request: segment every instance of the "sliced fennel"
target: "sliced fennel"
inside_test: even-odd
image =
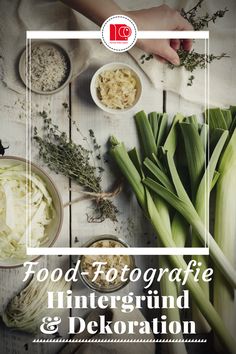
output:
[[[31,247],[37,247],[46,242],[47,238],[45,227],[52,221],[53,215],[53,210],[52,200],[47,190],[43,181],[35,173],[27,174],[23,164],[16,165],[6,164],[0,168],[0,259],[3,260],[8,258],[21,259],[26,259],[26,232],[30,231],[29,243]]]
[[[40,325],[44,316],[49,316],[58,315],[58,310],[57,308],[49,310],[47,307],[48,296],[48,292],[65,292],[70,289],[70,283],[62,279],[56,282],[51,281],[49,276],[44,282],[37,282],[36,276],[25,289],[24,289],[16,296],[10,301],[2,315],[2,319],[6,326],[17,330],[26,332],[31,333],[35,333],[39,332]]]

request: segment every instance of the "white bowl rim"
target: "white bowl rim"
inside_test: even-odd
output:
[[[67,59],[69,63],[70,68],[69,69],[68,75],[66,79],[63,84],[56,89],[51,91],[41,91],[33,88],[31,84],[31,88],[27,85],[27,81],[25,78],[26,73],[25,72],[26,51],[26,46],[23,50],[20,56],[18,68],[19,70],[19,74],[22,81],[27,88],[33,92],[42,95],[50,95],[59,92],[65,88],[71,80],[72,76],[73,69],[72,66],[72,61],[70,56],[67,50],[61,45],[55,41],[49,40],[41,40],[37,41],[33,41],[31,45],[31,47],[38,45],[47,45],[57,47],[63,52]]]
[[[53,187],[59,201],[59,208],[60,212],[59,219],[59,223],[54,237],[50,243],[48,247],[52,247],[58,238],[62,228],[63,220],[64,216],[64,212],[62,198],[58,189],[52,179],[46,171],[36,164],[27,160],[25,158],[17,156],[10,155],[8,156],[0,156],[0,161],[3,160],[19,161],[32,165],[35,169],[40,171],[49,181]],[[15,265],[9,265],[3,266],[5,265],[0,265],[0,269],[11,269],[23,267],[24,263],[28,260],[23,260],[23,262],[21,265],[20,263]],[[41,255],[40,255],[35,258],[29,261],[34,262],[43,256]]]
[[[125,113],[130,111],[137,105],[141,98],[143,89],[143,83],[139,73],[130,65],[122,62],[113,62],[105,64],[104,65],[97,69],[95,73],[94,73],[90,83],[90,91],[92,98],[94,102],[99,108],[108,113],[113,114]],[[129,69],[135,74],[139,81],[140,85],[140,93],[138,98],[136,102],[130,107],[122,109],[114,109],[107,107],[101,103],[96,93],[96,88],[95,83],[96,85],[96,79],[99,74],[107,69],[111,68],[117,68],[127,68]]]

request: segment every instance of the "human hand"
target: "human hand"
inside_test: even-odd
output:
[[[169,31],[176,30],[180,31],[185,30],[194,30],[190,23],[181,16],[179,12],[173,9],[166,5],[161,5],[161,6],[148,9],[133,11],[128,11],[126,15],[133,19],[137,26],[139,30],[164,30]],[[175,65],[180,65],[180,60],[177,51],[181,47],[185,50],[190,51],[192,46],[192,39],[186,39],[182,40],[180,39],[139,39],[136,44],[139,48],[148,53],[152,54],[157,57],[160,61],[164,62],[167,61]]]

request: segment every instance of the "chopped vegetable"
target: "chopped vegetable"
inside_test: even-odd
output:
[[[58,310],[57,308],[49,310],[47,306],[48,296],[48,292],[65,292],[70,289],[70,283],[62,279],[56,282],[51,281],[49,276],[44,282],[37,282],[36,276],[25,289],[24,289],[16,296],[10,301],[2,315],[2,319],[6,326],[22,331],[30,333],[36,333],[39,331],[40,325],[42,322],[42,317],[50,315],[52,318],[54,314],[58,316]]]
[[[1,163],[0,172],[0,259],[4,260],[8,258],[22,259],[26,259],[26,234],[30,230],[29,247],[38,247],[47,241],[48,236],[46,230],[46,226],[52,222],[54,210],[51,198],[47,190],[43,181],[34,173],[26,173],[26,168],[23,164]]]

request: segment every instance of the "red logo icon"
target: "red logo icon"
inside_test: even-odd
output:
[[[130,37],[132,33],[132,28],[125,24],[110,24],[110,41],[113,42],[128,42],[128,38]]]
[[[105,47],[112,51],[121,53],[131,49],[135,45],[137,38],[137,34],[138,32],[137,27],[133,20],[126,16],[122,15],[113,15],[104,22],[101,27],[101,40]]]

